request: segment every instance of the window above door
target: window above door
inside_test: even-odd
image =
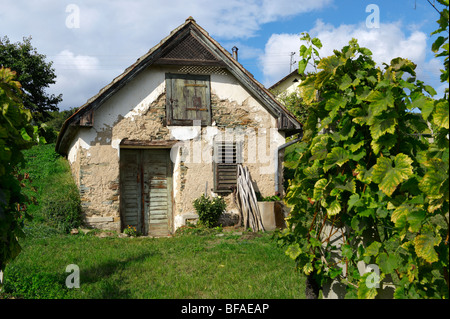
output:
[[[167,125],[186,125],[190,126],[194,124],[193,121],[201,121],[202,126],[211,125],[211,104],[210,81],[210,75],[204,75],[180,74],[166,73],[166,103]]]

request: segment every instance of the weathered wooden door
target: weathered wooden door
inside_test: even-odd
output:
[[[153,236],[164,236],[169,234],[172,227],[172,167],[169,155],[169,150],[161,149],[121,149],[120,163],[121,201],[121,209],[122,227],[125,228],[129,225],[134,227],[143,234]]]

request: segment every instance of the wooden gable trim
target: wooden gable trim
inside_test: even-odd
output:
[[[160,140],[156,141],[148,140],[135,140],[123,139],[120,144],[120,148],[170,148],[174,146],[174,145],[180,141],[177,140]]]

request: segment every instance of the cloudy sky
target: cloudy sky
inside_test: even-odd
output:
[[[373,52],[375,61],[381,64],[399,56],[410,59],[417,64],[418,78],[434,87],[441,96],[445,87],[438,81],[442,62],[434,58],[431,47],[434,37],[429,36],[437,27],[438,12],[425,0],[235,0],[219,1],[197,0],[40,0],[0,0],[0,37],[7,36],[11,42],[21,41],[23,37],[31,36],[33,45],[52,62],[57,75],[57,82],[47,92],[64,95],[60,109],[80,106],[167,35],[190,15],[225,48],[230,51],[233,46],[239,47],[239,60],[262,84],[269,87],[290,72],[291,52],[295,52],[291,60],[298,62],[298,53],[301,42],[299,38],[303,31],[320,38],[324,46],[320,52],[321,56],[331,55],[334,49],[341,49],[352,38],[357,38],[361,46],[367,47]],[[440,9],[439,3],[429,0],[436,5]]]

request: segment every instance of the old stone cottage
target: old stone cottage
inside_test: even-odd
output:
[[[228,53],[191,17],[93,97],[65,122],[58,137],[55,150],[67,157],[80,192],[86,223],[97,228],[121,230],[131,224],[144,234],[155,236],[171,234],[195,214],[192,201],[204,193],[225,196],[229,212],[236,212],[231,191],[236,183],[236,167],[239,162],[248,167],[256,189],[264,196],[274,195],[280,188],[282,175],[281,167],[283,152],[278,148],[285,143],[285,137],[301,131],[301,125],[295,119],[237,60],[237,55]]]

